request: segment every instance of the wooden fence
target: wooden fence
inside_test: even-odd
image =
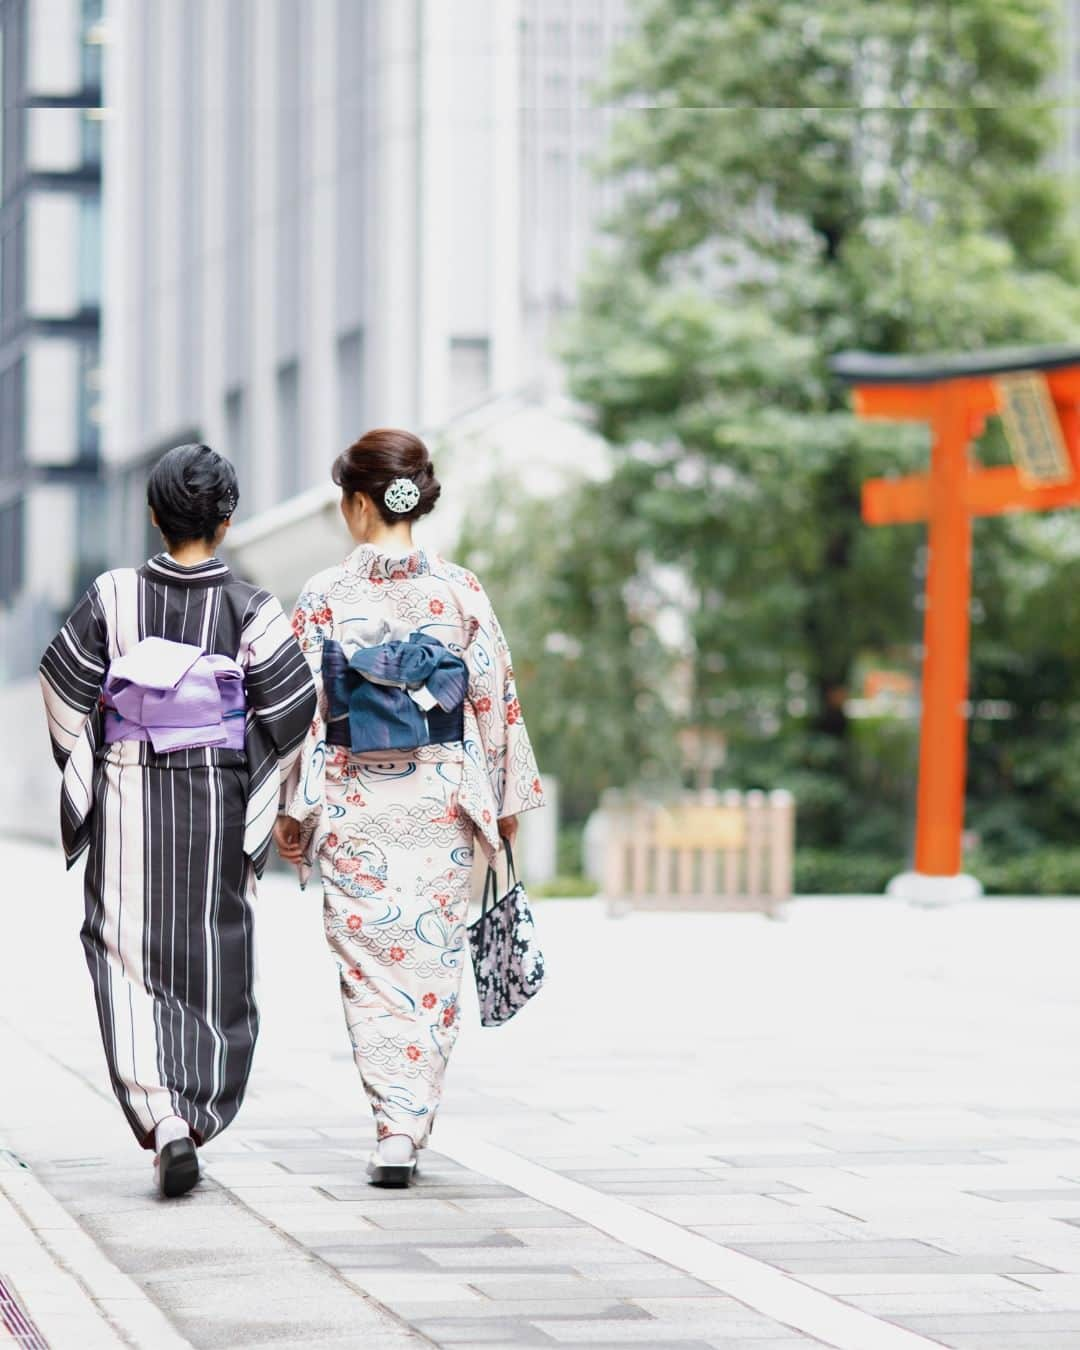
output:
[[[619,914],[636,909],[750,910],[776,917],[791,896],[793,880],[795,803],[791,793],[780,790],[767,793],[760,791],[692,794],[656,805],[633,801],[605,803],[604,890],[610,913]]]

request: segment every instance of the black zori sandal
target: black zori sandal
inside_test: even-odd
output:
[[[383,1163],[373,1157],[368,1166],[369,1185],[386,1188],[406,1188],[411,1185],[416,1174],[416,1158],[404,1164],[393,1164]]]
[[[175,1198],[188,1192],[200,1181],[200,1168],[195,1145],[191,1138],[171,1141],[163,1146],[157,1158],[158,1183],[161,1196],[168,1198]]]

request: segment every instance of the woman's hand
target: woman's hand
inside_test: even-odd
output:
[[[498,830],[501,837],[507,840],[511,847],[515,844],[518,827],[518,816],[512,815],[498,819]]]
[[[298,865],[302,862],[302,852],[300,842],[300,830],[299,823],[294,819],[286,815],[278,815],[273,832],[279,855],[283,860]]]

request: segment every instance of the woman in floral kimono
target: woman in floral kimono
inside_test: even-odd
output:
[[[325,930],[336,964],[355,1060],[374,1113],[378,1142],[368,1175],[376,1185],[409,1185],[418,1151],[428,1142],[459,1020],[459,993],[467,949],[465,925],[475,844],[493,862],[502,838],[513,841],[519,813],[543,804],[542,788],[516,694],[509,650],[489,601],[475,575],[414,545],[411,524],[433,508],[441,492],[425,445],[406,431],[376,430],[361,438],[334,462],[333,477],[342,490],[342,511],[357,546],[344,563],[311,577],[299,599],[292,624],[317,680],[319,707],[275,830],[281,856],[300,865],[302,882],[317,860],[323,881]]]
[[[157,1150],[158,1184],[164,1195],[181,1195],[200,1178],[196,1147],[221,1131],[238,1112],[248,1077],[259,1019],[254,1001],[251,898],[266,861],[279,794],[279,773],[296,757],[316,706],[311,674],[279,603],[271,594],[236,579],[215,556],[238,500],[235,472],[228,462],[203,444],[170,450],[151,471],[147,499],[167,549],[140,568],[107,571],[93,583],[42,658],[41,681],[55,759],[63,772],[60,825],[69,868],[87,850],[83,938],[112,1085],[139,1144]]]

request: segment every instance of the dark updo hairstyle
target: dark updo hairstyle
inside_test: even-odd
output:
[[[205,444],[185,444],[169,450],[158,460],[150,474],[147,489],[147,499],[156,516],[160,531],[170,546],[196,540],[213,543],[219,526],[235,512],[238,501],[238,485],[235,470],[228,460]]]
[[[418,437],[405,430],[384,428],[369,431],[338,456],[332,467],[332,480],[348,494],[363,492],[373,501],[383,521],[388,524],[419,519],[433,509],[441,494],[441,486],[436,477],[427,447]],[[421,495],[415,506],[404,512],[393,511],[385,502],[384,495],[392,482],[403,478],[415,484]]]

